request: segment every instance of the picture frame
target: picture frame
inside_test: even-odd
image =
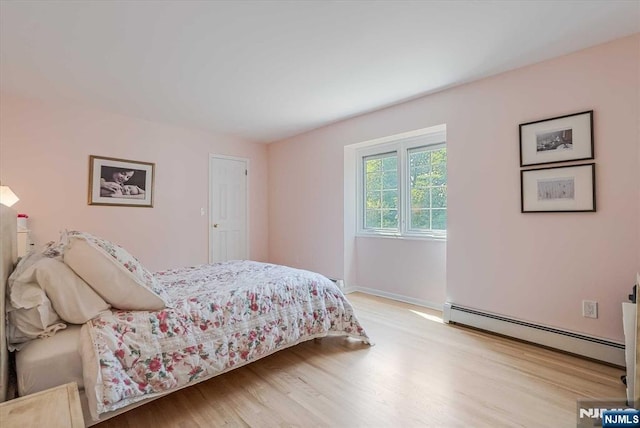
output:
[[[520,148],[520,167],[571,161],[594,159],[593,114],[593,110],[526,123],[519,124]]]
[[[552,212],[596,212],[595,163],[521,170],[521,213]]]
[[[153,207],[153,203],[155,163],[90,155],[89,160],[89,180],[88,205],[142,207]]]

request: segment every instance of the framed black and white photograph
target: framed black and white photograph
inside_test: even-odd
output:
[[[576,165],[577,166],[566,166],[521,170],[521,213],[544,212],[596,212],[595,185],[595,163]]]
[[[525,166],[570,161],[594,159],[593,120],[593,110],[580,113],[526,123],[519,125],[520,135],[520,166]]]
[[[107,205],[141,207],[153,207],[154,163],[95,156],[91,155],[90,159],[89,180],[89,205]]]

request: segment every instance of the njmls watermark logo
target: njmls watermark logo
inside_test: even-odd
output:
[[[614,399],[610,400],[578,400],[577,413],[577,428],[596,427],[631,427],[640,428],[640,411],[628,405],[624,399]]]

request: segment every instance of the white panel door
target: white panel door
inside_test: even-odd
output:
[[[209,236],[210,246],[209,259],[210,263],[241,259],[247,259],[247,163],[245,159],[212,156],[210,158],[210,232]]]

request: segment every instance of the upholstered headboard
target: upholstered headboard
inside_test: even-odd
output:
[[[0,204],[0,312],[1,316],[0,329],[0,402],[5,401],[7,397],[8,377],[9,370],[8,363],[8,352],[6,336],[6,322],[5,307],[6,287],[7,279],[12,270],[17,257],[17,231],[16,212],[10,208]]]

